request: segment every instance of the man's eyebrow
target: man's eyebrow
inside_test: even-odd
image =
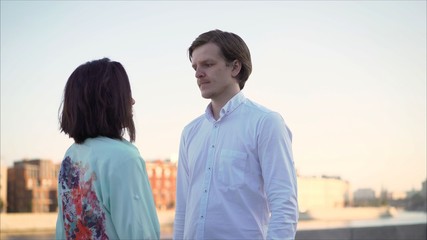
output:
[[[200,60],[199,64],[206,64],[204,63],[215,61],[212,59],[206,59],[201,61]],[[195,68],[196,64],[194,63],[193,62],[192,67]]]

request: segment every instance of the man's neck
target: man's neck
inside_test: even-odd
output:
[[[234,94],[229,96],[229,97],[221,99],[211,99],[211,109],[213,116],[215,120],[218,120],[220,116],[220,112],[222,108],[226,105],[229,100],[233,98],[236,94],[237,94],[241,91],[239,91],[235,93]]]
[[[225,104],[220,104],[215,101],[211,101],[211,109],[213,116],[215,120],[218,120],[220,116],[220,111]]]

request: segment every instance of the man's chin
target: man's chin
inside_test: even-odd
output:
[[[202,92],[201,91],[201,96],[206,99],[210,99],[211,98],[211,94],[209,94],[205,92],[206,93]]]

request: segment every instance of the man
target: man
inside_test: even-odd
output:
[[[280,115],[246,98],[241,91],[252,70],[250,52],[244,41],[234,33],[213,30],[202,34],[193,42],[189,49],[189,56],[202,97],[212,100],[204,114],[191,122],[183,130],[180,146],[178,166],[176,210],[174,232],[174,239],[294,239],[296,230],[298,216],[296,175],[291,148],[291,134]]]

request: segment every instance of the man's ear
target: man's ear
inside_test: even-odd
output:
[[[240,61],[238,60],[234,60],[232,63],[232,73],[231,73],[233,77],[237,77],[237,76],[240,72],[242,65]]]

